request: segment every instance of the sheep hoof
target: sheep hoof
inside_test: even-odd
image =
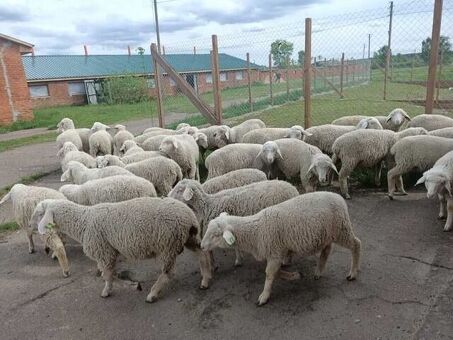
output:
[[[136,289],[136,290],[141,291],[142,291],[142,287],[140,282],[137,282]]]
[[[351,275],[348,275],[347,278],[348,281],[352,281],[356,280],[356,277]]]
[[[199,288],[201,290],[207,290],[209,287],[210,286],[200,285]]]
[[[106,298],[110,296],[110,293],[108,292],[104,292],[104,290],[101,294],[102,299],[103,298]]]
[[[63,277],[64,277],[66,278],[70,276],[70,272],[68,271],[63,271]]]
[[[46,254],[48,255],[50,251],[50,248],[49,247],[45,247],[45,249],[44,249]],[[33,248],[31,251],[30,249],[30,253],[34,252]]]
[[[155,296],[148,297],[150,296],[148,296],[145,301],[148,303],[152,303],[156,302],[158,298]]]
[[[452,231],[450,230],[453,228],[450,227],[444,227],[443,231],[446,232]]]
[[[35,253],[35,250],[33,249],[29,249],[29,254],[31,254]]]
[[[243,263],[241,262],[235,262],[234,266],[237,267],[242,267],[243,265]],[[214,269],[217,270],[217,269],[218,268]]]
[[[388,194],[388,196],[390,200],[394,200],[393,195],[392,194]]]
[[[264,305],[268,302],[268,299],[259,299],[256,303],[257,307],[260,307]]]
[[[438,217],[439,220],[443,220],[446,219],[446,216],[440,215]]]
[[[351,198],[352,197],[348,194],[345,194],[344,197],[346,200],[350,200]]]
[[[315,275],[314,278],[314,280],[318,280],[322,277],[319,275]]]
[[[408,193],[404,191],[402,192],[395,192],[394,195],[399,196],[403,196],[408,195]]]

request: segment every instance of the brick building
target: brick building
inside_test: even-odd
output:
[[[0,34],[0,125],[9,124],[17,120],[28,120],[33,118],[33,114],[27,82],[21,57],[25,54],[33,53],[33,45],[6,35]]]

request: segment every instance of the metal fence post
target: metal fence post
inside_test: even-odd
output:
[[[152,57],[152,59],[154,70],[154,74],[155,88],[157,103],[157,110],[159,122],[159,127],[163,128],[165,126],[164,117],[164,111],[162,103],[162,99],[161,78],[160,68],[155,58]],[[153,48],[153,44],[155,48],[156,47],[154,43],[153,43],[150,48],[151,51]]]
[[[290,62],[289,55],[286,59],[286,88],[287,96],[287,100],[289,100],[290,87],[289,84],[289,66]]]
[[[219,126],[222,122],[222,106],[221,95],[220,78],[219,65],[218,50],[218,46],[217,35],[212,35],[212,52],[211,56],[212,60],[212,70],[213,88],[215,112],[216,119]]]
[[[269,54],[269,86],[270,104],[272,105],[274,104],[273,99],[273,84],[272,86],[273,81],[272,60],[272,56],[273,55]]]
[[[253,112],[253,103],[252,98],[251,83],[251,79],[250,60],[250,56],[248,52],[246,53],[247,67],[247,72],[248,90],[248,94],[249,106],[250,112]]]
[[[343,87],[344,69],[344,51],[342,54],[341,60],[340,77],[340,93],[342,99],[343,97]]]
[[[393,11],[393,1],[391,1],[390,4],[389,28],[388,35],[388,41],[386,57],[385,62],[384,85],[384,89],[383,98],[385,101],[387,97],[387,87],[389,70],[390,66],[391,50],[391,41],[392,31]]]
[[[307,128],[311,127],[312,123],[311,106],[312,106],[311,99],[311,44],[312,22],[312,18],[305,18],[305,44],[304,67],[304,127]]]

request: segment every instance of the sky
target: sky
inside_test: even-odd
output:
[[[218,35],[219,51],[244,58],[248,51],[252,61],[265,65],[272,41],[283,38],[294,44],[293,58],[297,58],[297,51],[304,49],[304,18],[313,17],[312,55],[324,58],[339,58],[343,51],[347,58],[360,58],[368,53],[368,34],[371,34],[371,53],[386,43],[388,38],[389,2],[379,0],[174,0],[157,0],[162,44],[165,48],[166,53],[193,53],[193,46],[197,47],[197,53],[210,53],[212,33]],[[1,0],[0,5],[0,32],[34,44],[36,54],[83,54],[83,44],[87,45],[89,54],[126,54],[128,44],[134,54],[139,46],[146,48],[148,54],[150,43],[156,41],[152,0]],[[420,48],[422,40],[431,34],[433,0],[394,0],[392,48],[394,53],[408,53]],[[453,0],[445,0],[442,34],[453,37]]]

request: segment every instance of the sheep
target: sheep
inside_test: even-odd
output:
[[[380,124],[384,129],[388,129],[394,131],[398,131],[405,121],[411,121],[410,117],[404,110],[400,108],[396,108],[390,112],[387,116],[374,116],[374,118],[378,120]],[[354,116],[346,116],[336,119],[331,123],[334,125],[352,125],[357,126],[359,122],[370,117],[361,115]]]
[[[37,228],[41,234],[45,234],[48,228],[64,233],[82,244],[84,253],[96,262],[105,282],[101,297],[107,297],[111,294],[113,278],[116,261],[119,255],[131,260],[147,259],[156,257],[161,264],[162,271],[147,297],[146,302],[155,302],[162,288],[173,276],[176,257],[183,251],[185,246],[194,251],[199,243],[198,223],[192,211],[182,203],[170,198],[163,199],[146,197],[133,199],[125,202],[115,203],[104,203],[91,207],[83,206],[64,200],[44,200],[38,204],[31,219],[31,225]]]
[[[93,133],[99,131],[104,130],[102,131],[106,131],[110,129],[111,129],[110,126],[104,124],[99,122],[94,122],[91,128],[91,130]]]
[[[310,136],[306,136],[303,140],[307,143],[313,145],[317,147],[323,152],[330,155],[332,154],[332,146],[336,139],[346,133],[356,130],[355,126],[338,125],[328,124],[307,128],[306,132],[310,133]]]
[[[64,173],[67,169],[67,164],[71,161],[77,161],[83,164],[89,168],[96,168],[96,159],[92,157],[88,154],[82,151],[78,151],[75,145],[70,142],[66,142],[63,147],[57,154],[58,157],[62,158],[61,162],[61,168]]]
[[[201,132],[197,131],[192,134],[189,133],[187,134],[191,135],[201,150],[206,150],[208,147],[208,142],[206,134],[205,134]]]
[[[263,145],[257,144],[236,143],[238,144],[234,144],[228,145],[212,152],[205,160],[205,165],[208,170],[208,180],[227,173],[234,170],[249,168],[263,169],[263,164],[259,158],[257,158],[262,146]]]
[[[436,161],[433,167],[427,171],[425,171],[422,177],[417,181],[416,185],[424,183],[427,190],[427,197],[430,198],[437,194],[440,204],[439,219],[448,218],[444,227],[444,231],[450,231],[453,226],[453,199],[451,193],[452,192],[451,187],[453,172],[453,151],[450,151]]]
[[[187,124],[185,124],[189,126],[178,127],[183,124],[179,124],[177,128],[176,127],[177,134],[186,134],[193,135],[199,131],[199,130],[197,127],[191,126]]]
[[[440,129],[448,127],[453,127],[453,119],[449,117],[443,115],[433,114],[422,114],[415,117],[405,126],[408,127],[422,127],[429,131]]]
[[[207,136],[208,149],[212,150],[223,147],[228,144],[230,136],[230,128],[225,125],[215,125],[205,128],[197,130]]]
[[[297,189],[290,184],[284,181],[269,181],[253,183],[245,186],[224,190],[215,194],[207,194],[203,189],[201,184],[194,180],[184,179],[174,187],[168,196],[178,200],[188,205],[194,212],[199,224],[201,235],[204,235],[209,222],[223,212],[227,212],[234,215],[243,216],[255,214],[264,208],[287,200],[299,195]],[[242,266],[242,257],[240,253],[236,252],[235,266]],[[209,284],[209,280],[201,282],[201,288],[207,288]]]
[[[445,127],[447,128],[443,128],[429,131],[429,135],[441,137],[448,138],[453,138],[453,127]]]
[[[375,129],[382,130],[383,128],[381,124],[377,118],[373,117],[368,117],[359,121],[359,122],[356,127],[358,129]]]
[[[61,133],[67,130],[71,129],[75,129],[79,135],[80,138],[82,142],[83,148],[82,150],[87,153],[89,153],[89,138],[91,134],[91,130],[87,128],[78,128],[76,129],[72,119],[68,118],[63,118],[57,125],[57,129],[58,133]]]
[[[102,155],[112,154],[113,148],[112,150],[113,139],[111,135],[105,130],[100,129],[97,131],[93,132],[89,138],[90,152],[91,157],[96,157]]]
[[[234,188],[247,185],[256,182],[265,181],[267,178],[265,173],[257,169],[253,169],[241,169],[229,172],[221,176],[215,177],[209,180],[205,181],[202,185],[204,191],[209,194],[213,194],[223,190]]]
[[[132,176],[133,174],[127,170],[122,167],[116,166],[111,166],[104,168],[88,168],[80,162],[74,161],[70,161],[67,165],[67,170],[62,174],[61,178],[61,182],[68,181],[79,185],[91,180],[113,176],[118,175],[128,175]]]
[[[360,115],[353,115],[351,116],[344,116],[336,119],[331,122],[331,124],[335,125],[348,126],[357,126],[358,123],[362,120],[368,118],[368,116]]]
[[[169,193],[175,184],[184,178],[180,167],[174,160],[163,157],[157,157],[155,158],[149,159],[126,165],[125,169],[135,175],[144,178],[154,184],[156,190],[160,195],[165,196]]]
[[[324,184],[328,183],[329,179],[329,174],[332,169],[337,174],[337,170],[330,157],[323,153],[316,147],[296,139],[287,139],[285,138],[267,142],[263,145],[258,157],[262,157],[264,163],[270,168],[274,165],[288,179],[296,176],[300,177],[302,186],[305,192],[311,192],[316,190],[319,183]]]
[[[197,144],[192,136],[186,134],[180,135],[168,136],[162,140],[159,151],[176,162],[181,168],[184,178],[188,178],[192,179],[197,178],[199,181],[199,171],[198,167],[199,155],[199,149]]]
[[[113,165],[124,167],[128,164],[130,164],[151,158],[158,157],[163,157],[162,153],[155,151],[142,151],[144,152],[134,153],[135,154],[125,156],[121,158],[117,156],[112,155],[98,156],[96,159],[97,167],[100,168]]]
[[[158,151],[161,143],[162,143],[163,139],[167,137],[166,135],[157,135],[159,136],[154,136],[147,138],[142,144],[141,142],[141,147],[146,151]]]
[[[265,142],[283,138],[294,138],[302,140],[307,136],[311,136],[311,134],[298,125],[295,125],[290,128],[266,128],[256,129],[249,132],[244,135],[242,139],[242,143],[264,144]]]
[[[389,198],[393,200],[395,188],[394,187],[396,179],[400,179],[403,174],[414,169],[421,171],[425,171],[434,165],[438,159],[453,149],[453,139],[427,135],[421,136],[412,136],[404,138],[394,144],[390,151],[391,155],[394,156],[394,167],[389,170],[387,175],[389,192],[388,193]]]
[[[347,277],[348,281],[355,280],[358,274],[361,249],[361,242],[354,234],[346,203],[338,194],[327,192],[316,192],[298,196],[281,203],[268,207],[251,216],[229,216],[224,213],[210,222],[201,243],[201,251],[210,251],[216,248],[229,248],[234,247],[242,251],[250,253],[259,261],[267,260],[265,287],[257,302],[259,306],[266,304],[270,296],[271,288],[276,275],[288,280],[298,279],[300,275],[295,272],[287,272],[280,269],[281,266],[288,254],[312,255],[321,252],[314,279],[319,279],[324,269],[327,260],[332,248],[333,242],[351,251],[352,257],[351,268]]]
[[[230,128],[228,142],[231,143],[242,143],[242,139],[244,135],[250,131],[257,129],[264,128],[266,127],[265,123],[262,120],[258,119],[250,119],[245,121],[240,124]]]
[[[136,142],[133,140],[126,140],[122,145],[119,150],[124,156],[130,155],[144,151],[144,149],[138,146]]]
[[[159,135],[161,134],[166,135],[166,134],[171,135],[176,134],[176,130],[168,129],[157,127],[150,127],[152,128],[148,128],[143,131],[142,135],[152,133]]]
[[[134,136],[131,132],[127,131],[125,126],[124,125],[116,124],[114,128],[116,132],[113,137],[114,155],[120,155],[120,151],[119,151],[123,144],[126,140],[133,140]]]
[[[375,179],[376,185],[379,185],[380,179],[380,170],[382,161],[387,160],[388,164],[392,164],[392,160],[390,157],[390,150],[397,140],[410,135],[417,135],[426,133],[426,130],[419,128],[412,128],[397,133],[390,130],[363,130],[359,129],[354,131],[349,132],[337,138],[332,147],[333,155],[332,159],[335,164],[337,160],[341,160],[342,165],[339,174],[340,190],[346,199],[350,199],[348,188],[347,178],[357,166],[368,167],[374,167],[378,166]],[[403,180],[399,179],[397,185],[400,192],[404,195]]]
[[[70,129],[75,129],[75,126],[73,120],[69,118],[63,118],[57,125],[57,132],[60,133]]]
[[[11,189],[0,201],[0,206],[10,200],[11,200],[16,223],[18,224],[20,228],[26,231],[28,243],[28,250],[31,255],[35,250],[33,239],[33,229],[29,227],[29,223],[35,208],[40,201],[47,199],[65,199],[64,195],[57,191],[52,189],[43,187],[29,186],[22,184],[15,184]],[[46,238],[46,247],[49,246],[58,260],[64,276],[66,278],[69,274],[69,267],[64,246],[59,236],[55,234],[53,234]]]
[[[83,150],[83,144],[81,139],[78,133],[75,129],[70,129],[63,132],[57,136],[56,141],[57,145],[57,149],[60,150],[63,146],[65,142],[70,142],[74,144],[77,148],[77,150]]]
[[[157,194],[153,184],[141,177],[125,175],[116,175],[114,176],[91,180],[80,185],[72,184],[63,185],[59,190],[66,198],[76,203],[83,205],[93,205],[106,202],[118,202],[128,200],[139,197],[156,197]]]

